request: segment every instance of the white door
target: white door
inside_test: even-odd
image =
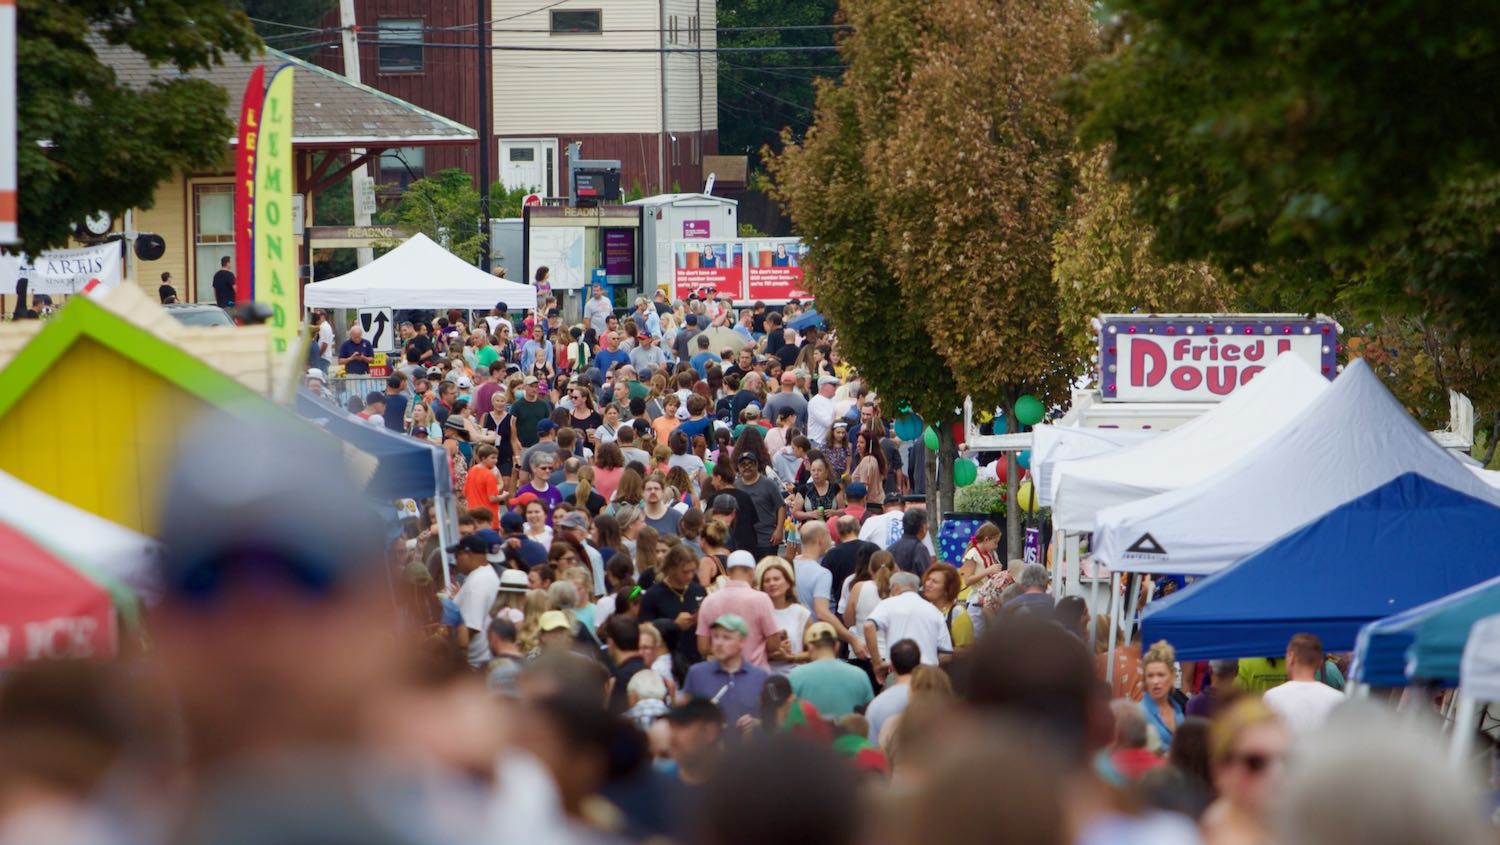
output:
[[[555,139],[506,139],[500,141],[500,181],[509,189],[521,188],[538,191],[547,196],[557,196],[558,147]]]

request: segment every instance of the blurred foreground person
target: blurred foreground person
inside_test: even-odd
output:
[[[1297,760],[1288,770],[1286,786],[1274,810],[1274,840],[1283,845],[1393,845],[1400,843],[1443,843],[1447,845],[1477,845],[1497,842],[1495,831],[1484,821],[1484,808],[1473,771],[1449,765],[1445,758],[1448,737],[1369,702],[1351,702],[1340,705],[1335,716],[1317,735],[1299,741]],[[1333,808],[1357,808],[1356,812],[1336,812]]]
[[[0,842],[5,845],[94,843],[129,838],[133,833],[120,829],[125,820],[114,818],[109,803],[160,799],[146,791],[163,786],[159,778],[144,778],[138,783],[109,785],[111,773],[130,767],[143,774],[160,763],[161,733],[145,720],[137,692],[118,664],[71,661],[29,664],[7,673],[0,687]]]
[[[208,412],[190,426],[171,468],[161,512],[163,598],[152,617],[156,666],[180,713],[190,785],[168,838],[191,843],[399,843],[455,841],[480,814],[454,813],[451,803],[482,792],[438,761],[438,753],[416,758],[402,739],[370,731],[367,719],[387,720],[376,711],[398,705],[408,686],[406,654],[396,646],[386,536],[334,441],[272,414],[261,420]],[[229,479],[203,468],[223,463],[226,447],[248,457]],[[472,754],[484,755],[484,738],[471,736]]]
[[[1063,811],[1070,841],[1084,845],[1183,845],[1200,841],[1194,827],[1180,816],[1158,812],[1139,813],[1098,775],[1093,764],[1094,756],[1110,744],[1115,729],[1105,685],[1095,679],[1091,657],[1078,638],[1049,621],[1022,616],[991,625],[975,649],[973,668],[966,693],[968,709],[977,717],[1001,717],[1044,743],[1063,767]]]
[[[859,811],[856,772],[851,764],[824,744],[780,732],[751,742],[730,753],[708,782],[702,796],[701,829],[690,841],[711,845],[851,845],[868,839],[859,822],[866,816]]]
[[[1289,744],[1288,733],[1279,716],[1260,699],[1244,699],[1229,708],[1214,721],[1210,733],[1210,749],[1214,782],[1220,797],[1206,810],[1202,818],[1204,841],[1210,845],[1254,845],[1271,841],[1267,825],[1267,816],[1283,779],[1285,757]]]

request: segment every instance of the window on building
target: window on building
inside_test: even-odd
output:
[[[233,257],[235,251],[233,222],[234,188],[232,183],[195,185],[193,189],[193,230],[195,257],[194,266],[196,301],[213,303],[215,299],[212,284],[213,275],[219,268],[221,259],[226,256]],[[238,274],[240,267],[233,270]]]
[[[602,33],[602,10],[594,10],[554,10],[550,12],[550,31],[554,34],[583,33]]]
[[[399,189],[404,191],[412,182],[425,177],[425,147],[408,147],[384,151],[380,156],[376,182],[382,189]]]
[[[401,73],[421,72],[423,68],[423,21],[413,19],[382,19],[377,23],[378,37],[378,67],[380,72]]]

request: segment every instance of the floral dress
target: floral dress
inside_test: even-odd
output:
[[[829,445],[824,448],[823,452],[831,467],[834,478],[842,479],[848,471],[851,454],[849,447]]]

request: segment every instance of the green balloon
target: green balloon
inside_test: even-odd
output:
[[[978,467],[974,460],[966,458],[959,458],[954,465],[954,482],[957,487],[964,487],[974,483],[977,479]]]
[[[716,464],[712,461],[705,461],[705,469],[707,474],[711,475],[713,472]]]
[[[924,445],[930,450],[937,450],[939,446],[939,440],[938,435],[934,429],[929,426],[924,431],[922,437]]]
[[[1024,394],[1016,401],[1014,409],[1017,421],[1026,426],[1033,426],[1042,420],[1045,414],[1045,407],[1038,398],[1030,394]]]

